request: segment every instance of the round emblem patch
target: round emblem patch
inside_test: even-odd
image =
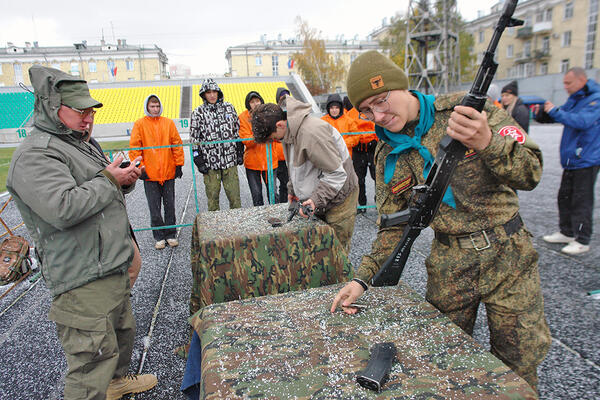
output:
[[[524,143],[526,139],[525,135],[518,127],[514,126],[504,126],[498,133],[502,136],[509,136],[516,140],[518,143],[522,144]]]

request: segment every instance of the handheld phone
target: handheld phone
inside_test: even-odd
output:
[[[126,168],[130,166],[131,164],[132,163],[128,160],[123,160],[120,165],[120,168]],[[135,164],[136,167],[139,167],[140,163],[140,161],[137,161]]]

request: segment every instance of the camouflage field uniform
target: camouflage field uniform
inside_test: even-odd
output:
[[[432,243],[431,253],[426,262],[428,277],[426,299],[468,333],[472,333],[479,302],[485,303],[490,331],[491,351],[535,388],[537,384],[537,368],[549,349],[551,338],[545,318],[537,264],[538,256],[532,245],[529,231],[523,226],[515,233],[508,236],[502,226],[518,214],[519,206],[515,190],[531,190],[540,182],[542,171],[542,155],[537,145],[525,135],[521,135],[521,144],[511,136],[519,137],[519,133],[507,127],[517,125],[508,114],[488,103],[485,108],[493,135],[489,146],[480,152],[468,151],[464,160],[459,163],[450,182],[456,203],[456,210],[443,203],[432,224],[437,238],[440,232],[447,235],[447,245],[437,239]],[[376,151],[376,196],[378,211],[384,215],[406,209],[414,185],[424,183],[422,158],[415,149],[399,157],[392,180],[386,185],[383,178],[385,158],[393,148],[380,141]],[[380,229],[369,255],[364,256],[357,276],[367,282],[378,270],[400,239],[403,227]],[[448,120],[454,106],[459,104],[464,94],[458,93],[438,97],[435,102],[435,123],[421,141],[435,157],[439,141],[445,133]],[[480,251],[474,248],[469,238],[458,239],[456,237],[478,232],[472,236],[477,247],[486,247],[487,242],[481,230],[487,230],[490,247]],[[402,132],[413,136],[416,122],[409,122]],[[508,132],[507,137],[499,134]]]

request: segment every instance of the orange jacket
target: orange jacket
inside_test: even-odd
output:
[[[246,146],[244,154],[244,164],[246,168],[259,171],[267,171],[268,167],[267,159],[266,144],[258,144],[253,140],[249,141],[243,141],[244,145]],[[248,110],[246,110],[239,114],[240,127],[239,130],[239,135],[242,139],[249,138],[253,138],[250,115]],[[276,169],[278,165],[278,156],[276,146],[272,146],[272,154],[273,164],[272,168]]]
[[[182,141],[174,123],[171,119],[164,117],[154,117],[146,116],[137,120],[134,124],[129,143],[131,147],[137,148],[142,147],[165,146],[169,145],[182,144]],[[182,147],[174,147],[172,148],[133,150],[129,150],[129,158],[133,160],[141,155],[143,158],[140,166],[145,166],[145,171],[151,181],[158,181],[161,185],[167,180],[175,178],[175,167],[184,165],[184,153]]]
[[[364,120],[359,118],[359,113],[355,107],[350,110],[346,111],[345,115],[352,120],[357,124],[357,132],[365,132],[370,131],[375,132],[375,125],[373,122]],[[378,140],[378,139],[375,133],[370,134],[366,134],[360,135],[360,144],[366,144],[374,140]]]
[[[327,122],[333,126],[342,134],[349,132],[357,132],[357,126],[355,122],[349,118],[344,114],[336,119],[332,118],[329,114],[325,114],[321,119]],[[351,158],[352,154],[352,148],[358,144],[360,140],[360,135],[342,135],[347,147]]]
[[[273,141],[273,150],[277,157],[277,160],[280,161],[285,161],[285,158],[283,150],[282,145],[281,143],[277,141]]]

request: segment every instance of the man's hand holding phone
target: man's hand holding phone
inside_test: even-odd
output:
[[[123,156],[119,155],[113,162],[106,167],[106,169],[117,181],[121,186],[128,186],[134,183],[139,177],[142,173],[143,169],[138,168],[139,164],[143,158],[140,156],[133,160],[133,165],[130,161],[128,165],[123,159]]]

